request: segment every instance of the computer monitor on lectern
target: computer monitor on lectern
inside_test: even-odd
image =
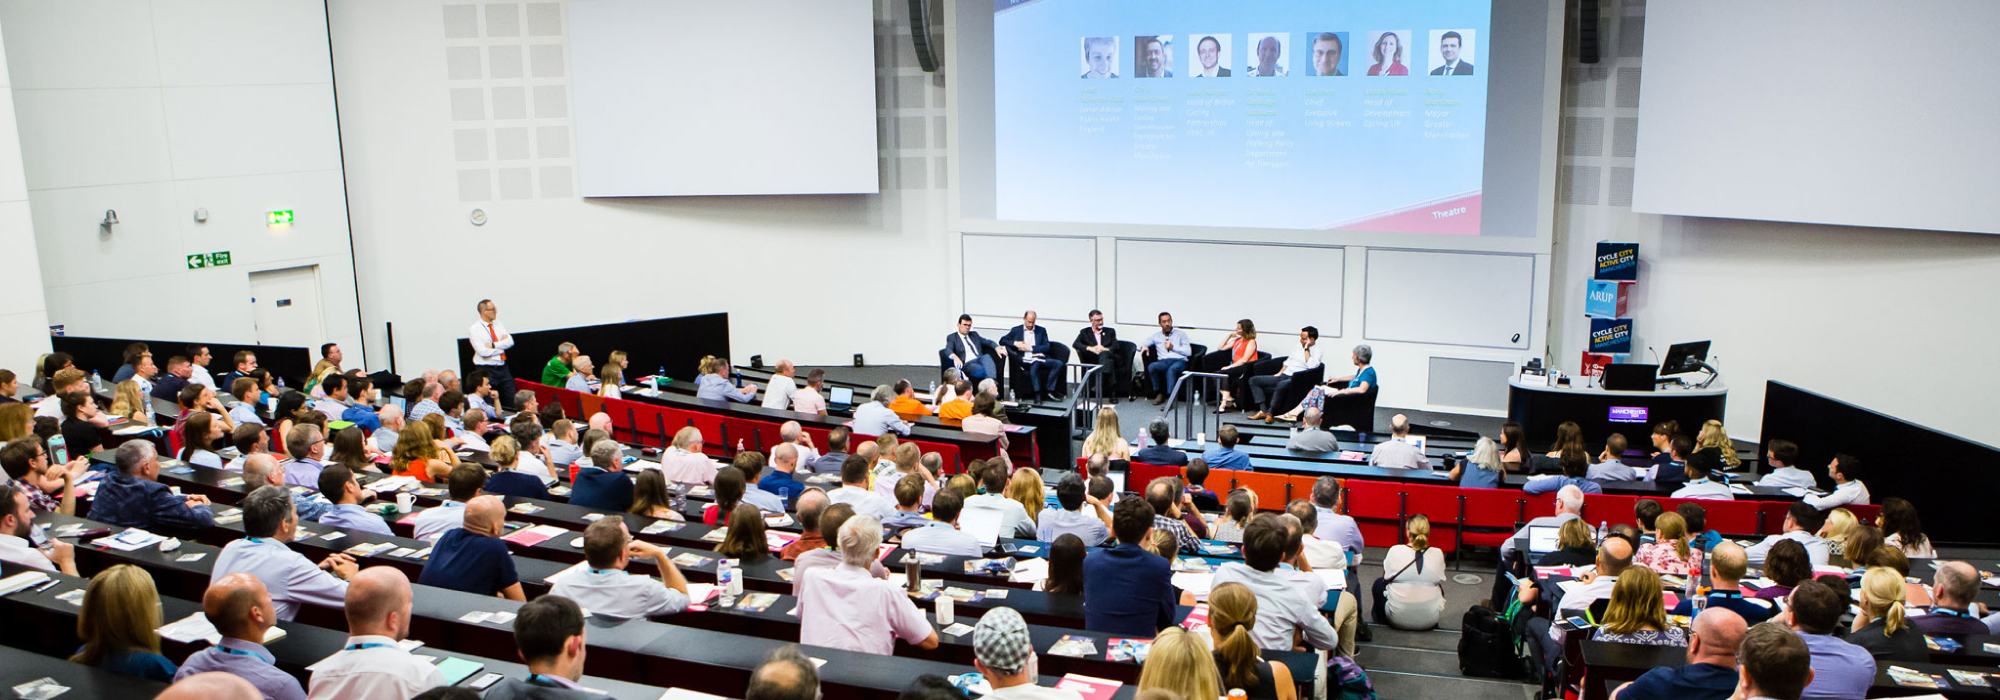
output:
[[[1706,360],[1710,347],[1710,340],[1671,345],[1659,369],[1659,375],[1663,376],[1697,371]]]

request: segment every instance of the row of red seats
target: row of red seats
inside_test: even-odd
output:
[[[516,378],[515,387],[534,391],[538,402],[560,404],[567,415],[581,422],[599,411],[611,417],[615,439],[630,444],[666,447],[681,427],[692,426],[701,430],[707,454],[726,458],[734,457],[738,439],[748,448],[761,451],[777,443],[782,420],[774,418],[736,416],[694,409],[664,406],[633,400],[607,398]],[[926,452],[936,452],[942,458],[946,475],[963,472],[965,461],[997,457],[996,448],[989,446],[976,447],[924,440],[910,440]],[[802,423],[804,430],[822,451],[826,450],[829,428]],[[850,439],[850,448],[862,440],[872,440],[879,436],[854,434]]]
[[[1531,495],[1517,489],[1486,489],[1345,478],[1339,480],[1345,493],[1346,514],[1356,519],[1365,539],[1374,543],[1403,542],[1403,522],[1411,515],[1424,514],[1431,520],[1431,545],[1449,553],[1465,545],[1491,547],[1502,545],[1526,520],[1554,513],[1554,493]],[[1607,494],[1586,496],[1583,517],[1586,523],[1636,524],[1634,508],[1640,499],[1656,500],[1669,512],[1684,502],[1698,503],[1705,509],[1707,528],[1731,535],[1763,535],[1779,533],[1791,502],[1742,500],[1726,501]],[[1291,500],[1310,497],[1316,476],[1211,469],[1204,485],[1221,494],[1240,487],[1256,492],[1261,510],[1279,511]],[[1136,492],[1155,477],[1183,475],[1179,467],[1132,462],[1127,487]],[[1866,523],[1874,521],[1880,506],[1850,506],[1846,507]]]

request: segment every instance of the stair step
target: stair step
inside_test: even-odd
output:
[[[1388,648],[1401,648],[1455,652],[1461,635],[1458,630],[1403,631],[1380,625],[1371,625],[1372,640],[1361,644],[1361,646],[1376,646]]]
[[[1356,661],[1371,672],[1377,669],[1411,673],[1423,673],[1451,677],[1459,676],[1458,659],[1455,650],[1448,651],[1409,647],[1387,647],[1370,644],[1357,646]]]
[[[1380,670],[1364,665],[1374,690],[1381,700],[1436,700],[1444,697],[1453,700],[1532,700],[1539,690],[1538,686],[1502,680]]]

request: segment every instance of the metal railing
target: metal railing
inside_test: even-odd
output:
[[[1107,394],[1105,387],[1106,377],[1103,365],[1076,363],[1065,364],[1064,374],[1067,385],[1077,387],[1077,391],[1071,393],[1069,409],[1073,431],[1080,431],[1086,434],[1093,428],[1097,408],[1102,405]]]
[[[1209,407],[1207,398],[1219,396],[1228,377],[1224,374],[1188,371],[1182,374],[1175,381],[1169,393],[1165,417],[1173,434],[1181,439],[1191,439],[1198,434],[1212,438],[1222,422],[1218,413]]]

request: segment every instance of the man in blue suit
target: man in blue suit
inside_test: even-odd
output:
[[[956,332],[947,337],[945,350],[953,365],[963,372],[973,381],[993,377],[997,374],[992,357],[987,352],[996,349],[995,343],[985,339],[972,329],[972,318],[968,315],[962,314],[958,319]]]
[[[1117,636],[1146,637],[1172,625],[1177,595],[1171,583],[1172,572],[1168,560],[1144,550],[1140,546],[1152,533],[1154,510],[1143,498],[1125,498],[1118,502],[1113,511],[1113,530],[1118,539],[1117,547],[1098,549],[1088,554],[1083,565],[1086,629]]]
[[[1029,400],[1038,401],[1053,397],[1062,385],[1063,361],[1046,357],[1049,346],[1047,329],[1036,325],[1037,313],[1031,310],[1024,314],[1023,323],[1014,327],[1001,338],[999,350],[1004,357],[1011,348],[1015,353],[1016,365],[1026,371],[1030,377],[1033,394]]]

